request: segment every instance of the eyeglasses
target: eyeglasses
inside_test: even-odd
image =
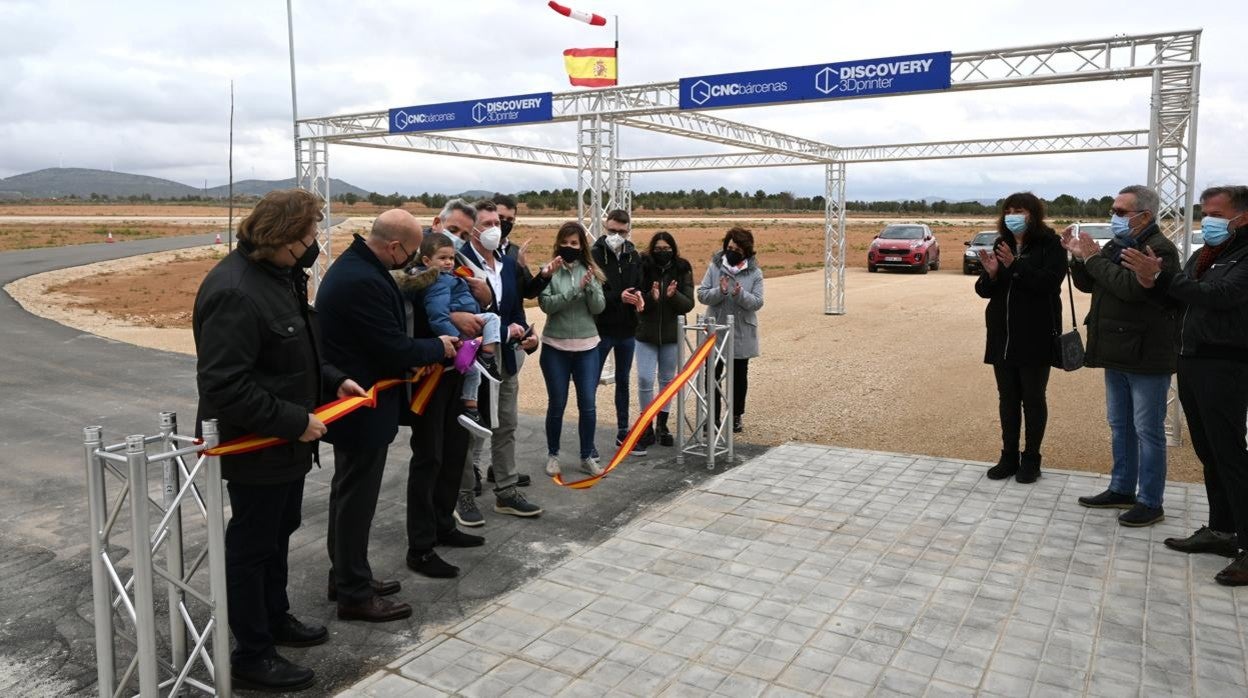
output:
[[[615,228],[607,227],[606,230],[609,233],[622,235],[626,235],[630,232],[630,228]]]
[[[1110,211],[1111,215],[1120,216],[1126,216],[1140,213],[1142,211],[1128,210],[1116,208],[1111,208]]]

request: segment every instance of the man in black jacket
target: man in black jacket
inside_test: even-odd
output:
[[[1075,256],[1069,267],[1074,286],[1092,294],[1090,311],[1085,321],[1088,340],[1085,365],[1104,369],[1113,463],[1109,487],[1102,493],[1077,499],[1085,507],[1128,509],[1117,518],[1122,526],[1143,527],[1164,521],[1163,500],[1167,468],[1165,420],[1171,377],[1176,365],[1176,317],[1172,303],[1154,298],[1137,283],[1134,273],[1119,264],[1123,249],[1152,249],[1163,261],[1163,268],[1173,273],[1180,269],[1178,252],[1155,222],[1160,199],[1154,190],[1136,184],[1122,189],[1112,204],[1111,226],[1116,228],[1114,237],[1101,248],[1086,233],[1075,239],[1070,228],[1063,234],[1063,245]]]
[[[1180,305],[1181,329],[1177,371],[1179,396],[1187,421],[1195,452],[1203,464],[1209,508],[1209,524],[1185,539],[1169,538],[1163,542],[1169,548],[1188,553],[1215,553],[1236,559],[1214,577],[1218,583],[1230,586],[1248,585],[1248,486],[1248,448],[1244,447],[1248,414],[1248,186],[1211,187],[1201,194],[1205,246],[1188,260],[1181,274],[1166,270],[1152,250],[1124,250],[1123,265],[1134,272],[1140,285],[1162,298],[1175,299]]]
[[[622,444],[630,426],[630,377],[634,353],[638,311],[644,308],[644,294],[639,290],[641,275],[641,258],[632,242],[628,240],[631,229],[631,222],[628,212],[618,209],[610,212],[604,224],[605,234],[594,243],[591,252],[594,262],[606,275],[603,289],[606,305],[603,312],[594,317],[601,338],[598,346],[600,373],[609,355],[614,351],[615,404],[617,423],[616,446]],[[638,445],[634,453],[644,455],[646,451],[644,446]]]
[[[390,271],[404,268],[417,252],[423,232],[416,220],[406,211],[395,209],[379,214],[367,239],[358,236],[327,272],[318,291],[317,308],[321,319],[323,352],[328,360],[370,386],[381,380],[405,377],[410,369],[437,363],[455,354],[456,337],[413,339],[407,332],[404,302]],[[324,439],[334,445],[335,471],[331,487],[327,544],[332,565],[329,594],[338,601],[338,618],[380,622],[405,618],[411,615],[411,606],[382,598],[399,590],[399,582],[374,580],[368,561],[368,541],[389,445],[397,434],[404,390],[396,388],[377,393],[375,408],[359,410],[337,421]]]
[[[255,452],[222,457],[222,473],[227,482],[232,511],[226,534],[227,594],[230,626],[237,642],[230,661],[236,687],[266,690],[298,690],[313,684],[313,671],[288,661],[276,653],[275,645],[300,647],[320,644],[328,638],[325,627],[304,625],[291,615],[286,591],[289,538],[300,525],[304,479],[315,457],[316,441],[326,433],[326,426],[312,413],[323,391],[343,396],[365,394],[361,387],[318,354],[313,316],[307,302],[307,270],[317,258],[316,224],[321,218],[321,201],[308,191],[292,190],[268,193],[238,227],[239,246],[210,271],[200,286],[193,311],[193,329],[197,352],[198,420],[218,419],[222,442],[250,434],[282,438],[287,442]]]

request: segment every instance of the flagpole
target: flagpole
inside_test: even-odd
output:
[[[616,86],[620,85],[619,72],[619,30],[618,15],[613,15],[613,21],[615,32],[615,42],[614,42],[617,76]]]

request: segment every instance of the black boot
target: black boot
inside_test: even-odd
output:
[[[1021,455],[1019,463],[1019,468],[1015,478],[1017,482],[1025,484],[1034,483],[1041,475],[1040,467],[1041,463],[1041,455],[1037,452],[1030,452],[1024,451]]]
[[[994,480],[999,480],[1006,479],[1016,474],[1019,469],[1019,453],[1016,451],[1007,451],[1003,450],[997,465],[990,468],[987,472],[987,478]]]
[[[669,413],[665,412],[659,412],[657,418],[657,432],[658,442],[661,446],[668,447],[674,446],[674,438],[668,428],[668,421]]]

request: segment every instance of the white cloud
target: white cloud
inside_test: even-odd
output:
[[[222,2],[153,5],[147,2],[86,3],[63,1],[0,3],[0,25],[11,27],[0,54],[0,177],[52,165],[110,167],[209,185],[225,181],[229,80],[236,88],[235,177],[287,178],[293,170],[284,3]],[[621,14],[621,76],[626,84],[666,81],[685,76],[939,50],[963,51],[1204,25],[1197,186],[1243,178],[1241,164],[1248,156],[1248,127],[1242,116],[1248,69],[1240,58],[1248,18],[1215,2],[1189,2],[1177,21],[1172,2],[1140,0],[1129,11],[1079,0],[1056,0],[1041,7],[1025,2],[865,3],[793,2],[752,5],[716,2],[577,0],[576,6],[606,15]],[[560,55],[563,48],[611,45],[612,32],[561,18],[537,0],[479,3],[306,2],[295,2],[300,114],[310,116],[567,88]],[[1147,128],[1147,79],[730,110],[717,115],[836,144],[853,145]],[[1143,152],[853,165],[848,170],[851,199],[933,196],[992,198],[1016,189],[1092,196],[1146,177]],[[515,190],[575,186],[573,171],[341,147],[331,149],[331,174],[368,189],[409,192],[479,189]],[[823,185],[821,167],[637,175],[634,188],[741,188],[818,193]],[[619,150],[625,157],[708,152],[707,144],[625,129]],[[471,137],[572,150],[576,132],[568,125],[472,132]]]

